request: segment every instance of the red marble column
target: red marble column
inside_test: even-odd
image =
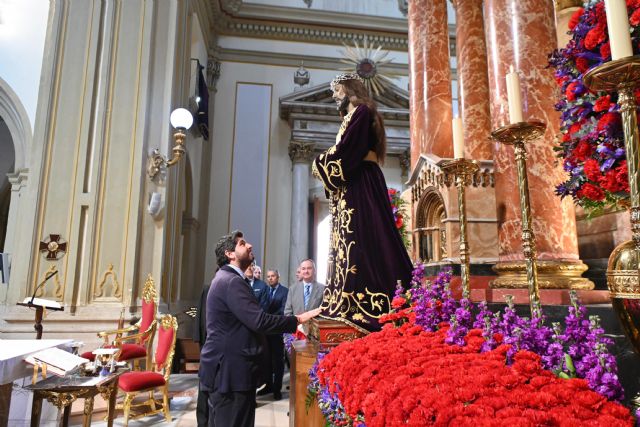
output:
[[[579,262],[574,209],[570,200],[566,199],[562,202],[554,193],[554,186],[565,179],[559,163],[552,150],[554,135],[558,132],[559,116],[554,109],[555,92],[556,88],[551,70],[546,68],[548,53],[555,49],[557,43],[554,17],[553,2],[546,0],[485,0],[484,16],[489,65],[492,129],[508,123],[508,108],[505,76],[511,64],[520,74],[525,119],[538,119],[547,123],[547,130],[543,138],[527,145],[528,157],[527,161],[533,222],[533,229],[536,235],[538,259],[563,262]],[[521,219],[517,186],[517,172],[512,147],[494,143],[494,154],[496,183],[495,187],[499,227],[499,260],[505,262],[523,259],[521,244]]]
[[[452,0],[456,11],[456,28],[457,50],[458,77],[460,92],[460,110],[463,121],[465,146],[465,157],[473,159],[480,159],[487,160],[493,158],[493,148],[492,143],[488,138],[491,131],[490,100],[487,66],[487,56],[483,17],[483,0]]]
[[[411,109],[410,121],[411,133],[411,167],[413,168],[421,153],[431,153],[444,158],[453,157],[451,119],[451,87],[446,0],[411,0],[409,4],[408,20],[409,30],[410,94]]]

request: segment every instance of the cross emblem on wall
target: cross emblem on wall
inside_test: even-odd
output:
[[[67,242],[63,240],[59,234],[49,234],[49,236],[42,240],[39,244],[39,253],[46,253],[45,259],[50,261],[54,261],[59,259],[63,257],[67,250]]]

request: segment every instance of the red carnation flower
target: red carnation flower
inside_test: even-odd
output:
[[[600,186],[605,190],[614,193],[622,190],[623,186],[618,182],[617,174],[615,170],[611,169],[611,170],[607,171],[604,176],[600,177],[599,182]]]
[[[621,187],[621,191],[629,192],[628,178],[628,174],[627,163],[624,159],[620,164],[620,166],[616,168],[616,180],[620,183]]]
[[[600,54],[605,61],[610,60],[611,58],[611,52],[610,43],[608,40],[607,42],[603,44],[600,48]]]
[[[580,87],[580,83],[576,80],[576,81],[571,82],[567,87],[565,91],[566,98],[570,101],[575,101],[576,97],[580,94],[576,92],[579,87]]]
[[[586,177],[590,180],[594,182],[599,182],[602,175],[600,170],[600,166],[597,160],[593,159],[587,159],[584,164],[584,172]]]
[[[572,140],[571,135],[570,133],[564,133],[562,137],[562,141],[564,142],[568,142]]]
[[[630,17],[630,21],[629,19],[631,25],[636,26],[639,24],[640,24],[640,9],[636,9],[632,14]]]
[[[580,130],[582,126],[582,122],[578,122],[571,125],[571,127],[569,129],[569,134],[572,135],[573,135],[580,131]]]
[[[610,95],[606,95],[599,98],[598,99],[595,103],[593,109],[594,112],[597,112],[608,111],[611,106],[611,99]]]
[[[576,63],[576,67],[581,74],[585,73],[589,68],[589,63],[587,59],[582,57],[577,57],[575,63]]]
[[[403,225],[403,220],[402,216],[398,215],[398,216],[395,223],[396,223],[396,226],[399,230]]]
[[[405,303],[406,301],[404,298],[400,297],[394,297],[392,301],[392,308],[397,309],[401,308]]]
[[[589,50],[593,50],[601,43],[605,40],[606,36],[602,25],[598,25],[591,29],[587,34],[585,38],[585,47]]]
[[[605,195],[604,191],[600,188],[593,185],[589,183],[586,183],[578,190],[577,195],[580,198],[586,198],[590,200],[597,201],[601,201],[605,199]]]
[[[610,131],[611,127],[616,126],[620,124],[620,115],[612,112],[608,112],[603,115],[598,121],[597,130],[600,131],[605,131],[603,130]]]
[[[584,161],[592,155],[594,151],[594,147],[589,142],[585,140],[581,140],[578,144],[573,150],[572,155],[576,161]]]
[[[581,7],[575,11],[572,15],[569,21],[568,26],[570,30],[572,30],[576,27],[580,20],[584,12],[584,8]]]

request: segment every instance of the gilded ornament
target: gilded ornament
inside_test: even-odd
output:
[[[103,274],[102,280],[97,284],[96,289],[94,295],[96,297],[102,297],[104,292],[104,287],[108,279],[111,278],[112,285],[113,289],[113,297],[118,298],[122,298],[122,290],[117,278],[117,276],[114,270],[114,266],[110,263],[107,270]]]

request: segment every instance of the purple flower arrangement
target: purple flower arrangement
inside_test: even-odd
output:
[[[452,345],[465,345],[464,339],[470,328],[482,329],[485,342],[482,351],[492,350],[498,345],[496,335],[502,336],[502,343],[512,346],[507,353],[507,364],[511,363],[518,350],[527,350],[540,355],[544,367],[565,378],[577,377],[586,379],[591,389],[612,400],[621,401],[625,396],[617,374],[617,366],[614,356],[607,350],[613,343],[611,339],[605,336],[598,317],[594,315],[587,319],[586,308],[578,303],[576,292],[571,293],[571,305],[565,318],[565,327],[564,332],[559,324],[547,326],[545,317],[540,310],[536,310],[531,318],[518,316],[511,297],[507,297],[507,306],[500,312],[492,313],[485,302],[474,304],[467,299],[456,300],[452,297],[449,285],[451,278],[451,269],[443,270],[432,283],[421,284],[424,274],[424,266],[418,266],[414,272],[414,285],[407,293],[409,303],[416,314],[416,322],[426,330],[433,331],[437,330],[442,322],[448,322],[450,327],[445,341]],[[472,312],[477,313],[473,321]]]

